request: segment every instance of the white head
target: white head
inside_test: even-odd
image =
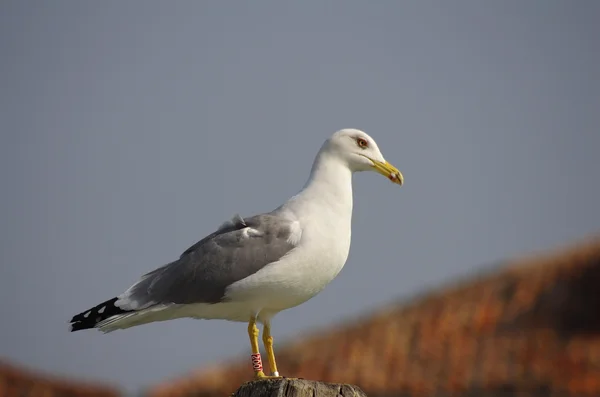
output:
[[[323,149],[334,155],[342,160],[352,172],[369,171],[375,171],[385,176],[395,183],[402,185],[403,181],[403,176],[398,169],[386,161],[378,147],[374,139],[364,132],[357,129],[343,129],[334,133],[325,143]]]

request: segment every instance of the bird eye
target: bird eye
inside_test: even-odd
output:
[[[367,140],[366,140],[362,138],[358,138],[356,139],[357,145],[361,148],[367,148],[368,144]]]

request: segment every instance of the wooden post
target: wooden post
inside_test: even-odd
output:
[[[301,379],[287,378],[280,379],[270,379],[253,381],[242,385],[231,397],[366,397],[366,394],[358,387],[353,385],[345,384],[328,383]]]

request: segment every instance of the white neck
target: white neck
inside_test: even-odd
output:
[[[317,155],[313,164],[309,178],[302,190],[295,196],[290,199],[283,207],[290,210],[300,217],[302,213],[309,213],[317,211],[326,211],[340,217],[346,222],[350,223],[352,214],[353,200],[352,193],[352,173],[348,167],[337,157],[325,150],[321,150]]]

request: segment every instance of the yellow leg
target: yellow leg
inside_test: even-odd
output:
[[[267,354],[268,358],[269,366],[271,370],[271,375],[274,377],[279,377],[279,373],[277,369],[275,357],[273,347],[273,338],[271,335],[270,324],[267,322],[265,322],[263,333],[263,341]]]
[[[258,365],[255,362],[256,359],[260,363],[260,354],[258,338],[259,334],[259,330],[256,324],[256,318],[251,316],[248,326],[248,334],[250,339],[252,355],[253,364],[253,368],[256,378],[264,378],[266,377],[262,369],[262,364]]]

